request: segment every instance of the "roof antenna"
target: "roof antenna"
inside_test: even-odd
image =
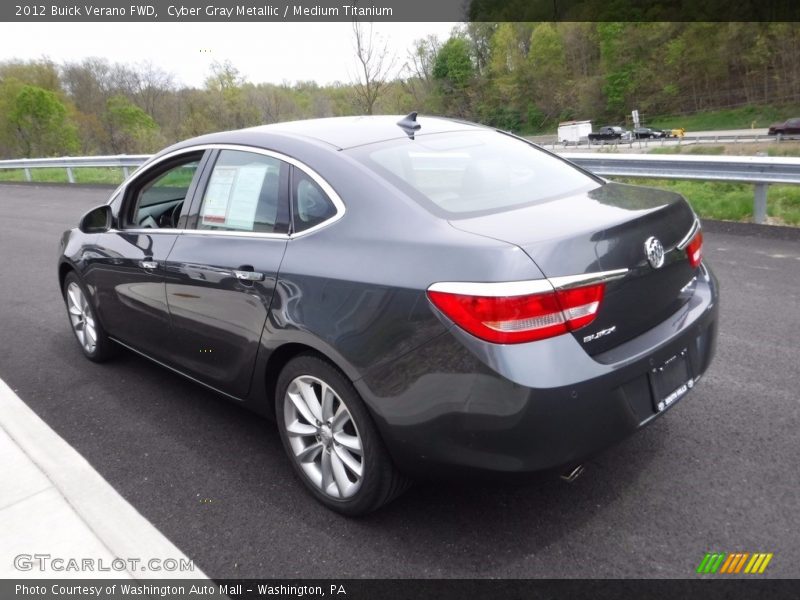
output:
[[[416,120],[418,112],[414,111],[405,116],[404,118],[397,122],[397,125],[402,128],[410,139],[414,141],[415,132],[421,128],[421,126]]]

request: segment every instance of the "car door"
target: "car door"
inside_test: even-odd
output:
[[[219,390],[241,399],[247,395],[262,333],[275,288],[279,268],[289,239],[288,164],[277,155],[265,151],[230,149],[215,150],[208,168],[208,175],[196,192],[186,228],[177,239],[167,259],[166,295],[172,322],[172,332],[169,342],[171,359],[182,371]]]
[[[122,191],[122,198],[116,210],[114,227],[107,232],[98,235],[91,265],[85,274],[86,284],[96,290],[97,307],[101,321],[111,336],[135,349],[157,358],[165,359],[165,343],[169,335],[170,323],[164,281],[165,261],[178,235],[178,220],[189,207],[185,199],[191,197],[203,165],[205,151],[195,151],[177,153],[146,167],[132,178]]]

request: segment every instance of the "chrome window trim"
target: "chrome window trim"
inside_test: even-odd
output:
[[[171,228],[136,228],[124,229],[110,228],[107,233],[124,233],[141,234],[162,233],[175,235],[179,235],[184,230]]]
[[[689,243],[700,228],[701,224],[699,218],[695,217],[695,219],[689,231],[675,247],[679,250],[683,250]]]
[[[629,272],[627,268],[607,271],[590,273],[579,275],[567,276],[534,280],[503,282],[438,282],[427,287],[428,291],[465,295],[488,297],[510,297],[551,292],[586,285],[604,283],[622,278]]]
[[[112,230],[116,232],[145,233],[151,233],[160,231],[166,233],[212,235],[221,235],[235,237],[271,238],[280,239],[294,239],[312,233],[337,221],[343,217],[346,211],[346,206],[341,198],[328,182],[312,168],[297,159],[281,153],[253,146],[234,144],[209,143],[190,146],[175,150],[157,158],[149,160],[142,165],[124,182],[113,192],[107,204],[111,203],[118,193],[123,192],[129,185],[156,165],[180,155],[201,151],[214,150],[229,150],[254,153],[280,160],[298,168],[315,181],[326,194],[336,208],[336,213],[324,221],[308,229],[295,233],[280,234],[255,232],[242,232],[223,230],[185,229],[162,229],[140,228]]]
[[[166,228],[138,228],[134,229],[110,229],[107,233],[128,233],[140,235],[158,234],[160,233],[176,235],[190,234],[216,236],[233,237],[260,238],[288,240],[300,236],[306,232],[291,235],[282,233],[246,232],[220,230],[176,229]]]

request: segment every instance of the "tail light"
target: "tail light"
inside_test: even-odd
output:
[[[696,268],[701,263],[702,259],[703,237],[702,232],[699,228],[693,238],[691,239],[686,247],[686,251],[689,262],[692,268]]]
[[[460,327],[475,336],[488,342],[509,344],[528,342],[553,337],[586,326],[595,319],[604,294],[605,284],[601,283],[581,287],[530,294],[509,296],[483,296],[428,290],[428,297],[433,304]]]

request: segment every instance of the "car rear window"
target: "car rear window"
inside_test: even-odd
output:
[[[600,181],[567,163],[519,139],[495,131],[481,130],[477,131],[418,136],[414,139],[399,139],[353,149],[352,153],[362,163],[435,213],[448,218],[462,218],[503,211],[567,196],[598,187]]]

